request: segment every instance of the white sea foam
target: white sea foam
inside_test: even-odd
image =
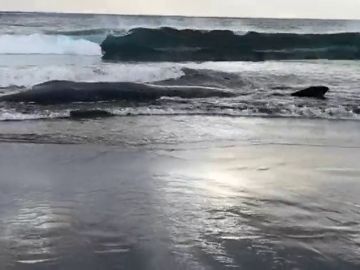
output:
[[[166,64],[112,64],[100,63],[102,64],[80,65],[71,65],[21,66],[0,66],[0,87],[4,88],[15,85],[19,86],[30,87],[36,84],[52,80],[64,80],[88,82],[97,82],[101,81],[114,82],[120,81],[135,82],[151,82],[173,78],[177,78],[183,75],[181,67],[177,67]]]
[[[221,116],[239,117],[248,116],[298,118],[340,120],[360,120],[360,115],[351,110],[341,106],[331,107],[325,110],[325,111],[318,108],[306,106],[304,107],[298,107],[290,104],[280,110],[274,109],[275,110],[268,109],[267,112],[259,112],[259,108],[253,107],[255,106],[242,109],[232,108],[224,109],[214,108],[212,111],[202,107],[194,108],[191,106],[177,106],[173,104],[170,106],[146,106],[132,107],[114,108],[110,107],[106,108],[100,107],[96,108],[92,107],[89,109],[95,109],[104,110],[118,116],[134,116],[145,115],[149,116],[162,115],[198,115]],[[19,112],[14,109],[0,109],[0,121],[12,121],[35,120],[70,118],[70,109],[51,111],[46,110],[29,113]]]
[[[47,54],[70,55],[101,55],[101,49],[99,44],[87,40],[81,39],[76,39],[68,36],[58,35],[30,34],[32,35],[0,35],[0,54]]]
[[[48,113],[25,113],[17,112],[14,110],[5,111],[7,110],[1,110],[0,113],[0,121],[16,121],[31,120],[52,119],[56,118],[67,117],[68,116],[66,112],[62,112],[56,113],[58,112]]]

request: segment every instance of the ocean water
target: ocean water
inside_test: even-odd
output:
[[[0,86],[2,95],[28,90],[35,85],[54,80],[67,80],[77,82],[128,82],[142,84],[214,88],[234,93],[234,97],[178,98],[165,96],[148,102],[121,100],[75,105],[49,106],[1,103],[0,120],[22,120],[67,117],[72,109],[102,109],[117,115],[149,115],[188,114],[240,116],[285,117],[340,119],[358,120],[360,111],[358,84],[360,77],[358,60],[360,56],[360,23],[355,21],[290,20],[159,17],[16,13],[0,13]],[[331,88],[326,100],[295,99],[289,95],[293,92],[313,85],[324,85]]]
[[[152,269],[284,269],[299,270],[360,269],[360,194],[358,161],[360,157],[360,63],[360,21],[251,19],[23,13],[0,13],[0,270],[65,269]],[[324,99],[300,98],[290,95],[295,91],[321,84],[330,88]],[[90,117],[76,118],[73,114],[80,111]],[[93,111],[107,117],[89,115]]]

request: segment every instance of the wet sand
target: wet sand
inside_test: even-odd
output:
[[[187,142],[184,135],[181,145],[174,137],[163,135],[170,130],[159,129],[160,124],[194,138],[195,131],[182,119],[183,132],[173,123],[147,118],[146,123],[158,123],[158,135],[176,142],[157,144],[151,139],[150,127],[142,130],[148,140],[147,144],[110,145],[101,143],[71,144],[43,144],[0,143],[0,269],[215,269],[360,269],[360,245],[360,146],[358,136],[359,124],[352,122],[321,121],[268,119],[225,119],[209,124],[213,119],[204,119],[196,124],[197,134],[204,133],[206,125],[215,139],[204,141]],[[241,141],[229,140],[230,125],[233,131],[230,136],[237,137],[236,130],[241,127],[248,133]],[[16,130],[17,123],[3,124],[2,134]],[[96,120],[76,124],[81,125],[96,126]],[[126,131],[125,120],[116,119]],[[30,122],[20,124],[24,127],[38,124]],[[133,141],[142,136],[135,132]],[[62,122],[47,125],[66,125]],[[139,131],[133,122],[133,131]],[[106,120],[108,125],[116,120]],[[76,130],[75,125],[68,132]]]

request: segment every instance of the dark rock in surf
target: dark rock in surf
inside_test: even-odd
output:
[[[13,94],[6,95],[0,97],[0,101],[15,102],[22,102],[44,104],[60,104],[76,102],[118,101],[144,102],[156,100],[162,97],[177,97],[190,99],[197,98],[222,97],[231,97],[235,95],[234,93],[220,88],[200,86],[168,86],[147,84],[124,82],[98,82],[94,83],[86,82],[58,81],[50,81],[35,86],[29,90]]]
[[[325,86],[314,86],[292,93],[292,96],[299,97],[304,97],[317,98],[321,99],[325,98],[325,94],[329,91],[329,88]]]
[[[70,118],[79,119],[98,118],[100,118],[111,117],[115,115],[111,113],[103,110],[73,110],[75,111],[70,111]]]

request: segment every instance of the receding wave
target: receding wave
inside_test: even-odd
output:
[[[218,106],[214,105],[210,108],[205,106],[183,106],[176,106],[177,102],[186,102],[179,99],[169,99],[165,98],[158,103],[165,106],[152,105],[148,103],[142,106],[127,106],[121,107],[106,103],[100,104],[84,104],[78,103],[70,108],[56,109],[52,112],[48,107],[30,112],[24,106],[23,111],[12,109],[4,109],[0,110],[0,121],[11,121],[50,120],[73,119],[78,118],[70,116],[72,111],[82,110],[83,118],[97,118],[107,116],[129,117],[134,116],[207,116],[232,117],[275,117],[294,118],[317,119],[342,120],[360,120],[360,113],[356,106],[352,107],[347,105],[341,106],[329,107],[325,109],[312,106],[295,106],[292,104],[281,103],[268,105],[265,102],[257,104],[251,103],[241,103],[236,106]],[[21,103],[20,108],[25,105]],[[100,113],[91,113],[94,111]]]
[[[149,28],[137,28],[130,31],[127,35],[119,36],[109,35],[101,44],[104,59],[132,61],[250,61],[300,59],[320,59],[341,60],[360,59],[360,33],[311,34],[277,33],[265,33],[249,32],[243,35],[238,35],[231,31],[225,30],[204,31],[196,30],[179,30],[171,28],[147,29]]]
[[[68,36],[62,35],[53,35],[35,34],[30,35],[0,35],[0,54],[56,54],[63,55],[61,54],[74,55],[101,55],[101,50],[100,46],[96,43],[83,39],[76,39]]]

